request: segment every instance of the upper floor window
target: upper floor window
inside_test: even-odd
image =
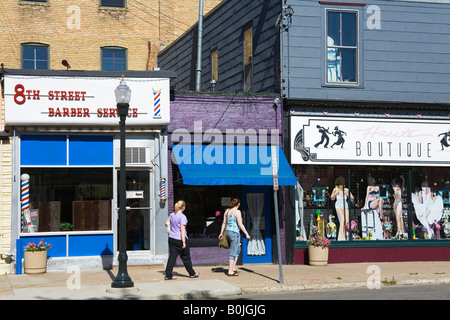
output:
[[[22,44],[22,68],[25,69],[44,70],[48,69],[48,45],[38,44]]]
[[[358,83],[358,12],[354,11],[326,10],[326,28],[327,32],[326,43],[327,67],[326,74],[326,83],[350,83],[354,84]]]
[[[252,92],[253,78],[253,36],[252,23],[251,23],[244,27],[244,61],[244,92]]]
[[[125,6],[125,0],[101,0],[100,3],[101,6],[110,7],[115,7],[124,8]]]
[[[126,55],[127,51],[125,48],[111,47],[102,47],[102,70],[111,71],[113,70],[118,71],[126,70]]]

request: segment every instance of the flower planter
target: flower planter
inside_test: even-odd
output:
[[[326,266],[328,262],[328,257],[329,249],[328,247],[324,248],[320,247],[316,247],[312,245],[308,245],[309,265],[314,266]]]
[[[44,251],[24,251],[24,272],[28,274],[46,273],[47,259],[47,252],[46,250]]]

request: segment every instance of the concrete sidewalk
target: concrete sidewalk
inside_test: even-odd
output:
[[[199,299],[204,297],[221,298],[249,293],[278,292],[357,287],[367,287],[368,283],[374,285],[381,282],[381,287],[388,285],[441,284],[450,284],[450,261],[446,262],[417,262],[332,264],[322,267],[303,265],[283,265],[283,284],[279,284],[279,266],[275,264],[254,264],[239,266],[239,276],[227,277],[227,266],[194,266],[195,270],[200,273],[200,278],[190,279],[183,267],[176,267],[174,271],[175,280],[164,281],[164,266],[128,266],[128,273],[134,283],[134,288],[126,289],[111,289],[111,284],[118,270],[82,270],[78,272],[49,272],[42,274],[0,275],[0,300],[52,300],[112,300],[116,299],[169,300]]]

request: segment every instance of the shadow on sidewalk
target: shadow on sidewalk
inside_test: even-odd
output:
[[[238,270],[241,271],[254,274],[279,283],[279,280],[273,278],[269,276],[265,275],[261,273],[255,272],[254,270],[243,267],[238,267]],[[211,271],[215,273],[224,273],[226,276],[228,273],[228,268],[218,267],[216,268],[212,268]]]
[[[238,269],[246,272],[255,274],[268,279],[276,282],[279,283],[279,280],[277,279],[275,279],[269,276],[256,272],[255,271],[244,267],[241,267]]]

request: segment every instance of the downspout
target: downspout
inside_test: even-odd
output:
[[[196,78],[196,91],[201,91],[201,75],[202,71],[201,67],[202,55],[202,39],[203,17],[203,0],[199,0],[199,13],[198,30],[198,34],[197,53],[197,57]]]

